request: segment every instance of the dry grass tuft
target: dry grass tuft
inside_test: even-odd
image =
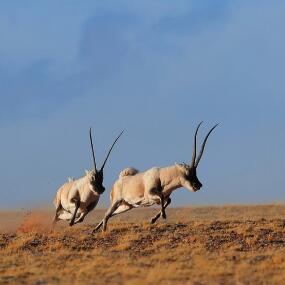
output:
[[[134,211],[110,220],[108,232],[91,235],[92,225],[102,217],[104,211],[94,211],[85,224],[70,228],[64,223],[59,224],[54,231],[50,231],[50,224],[52,213],[37,211],[27,215],[22,215],[22,219],[13,230],[4,223],[9,215],[3,213],[2,228],[0,235],[0,284],[156,284],[230,284],[255,284],[284,284],[285,276],[285,229],[283,221],[285,205],[269,205],[262,206],[197,207],[167,210],[168,218],[166,222],[161,220],[155,225],[149,225],[148,220],[158,209],[140,210]]]

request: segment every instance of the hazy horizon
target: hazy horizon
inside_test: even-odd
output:
[[[1,101],[0,124],[0,168],[1,194],[0,209],[21,208],[51,204],[57,188],[71,177],[77,178],[84,175],[84,170],[93,167],[88,135],[89,126],[93,126],[93,132],[97,164],[101,164],[111,143],[121,130],[126,130],[115,147],[105,168],[105,181],[106,191],[102,196],[98,206],[107,206],[109,202],[109,190],[121,170],[131,165],[142,171],[154,166],[165,166],[178,162],[189,162],[191,158],[194,131],[200,121],[204,121],[199,136],[200,144],[209,129],[216,123],[221,123],[210,137],[198,170],[198,176],[203,184],[202,190],[193,194],[182,188],[173,193],[173,205],[259,204],[285,201],[283,172],[285,161],[283,148],[285,141],[284,127],[285,117],[284,109],[285,101],[284,91],[285,41],[283,34],[285,1],[231,1],[227,0],[209,1],[129,1],[17,1],[4,1],[0,3],[0,95]]]

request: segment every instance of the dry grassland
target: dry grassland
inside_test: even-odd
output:
[[[91,235],[92,225],[103,216],[103,210],[96,210],[88,218],[84,224],[70,228],[62,221],[55,230],[51,233],[49,226],[53,213],[49,211],[35,211],[26,215],[20,211],[0,212],[0,284],[96,284],[100,285],[107,284],[165,284],[223,284],[228,285],[257,284],[285,284],[285,223],[285,205],[268,205],[266,206],[244,206],[198,207],[167,209],[168,218],[166,222],[161,220],[155,225],[149,225],[148,220],[158,209],[138,209],[111,219],[108,232]]]

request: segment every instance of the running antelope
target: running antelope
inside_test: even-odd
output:
[[[165,209],[171,202],[170,196],[173,191],[179,188],[184,187],[190,191],[195,192],[199,190],[202,186],[202,185],[197,176],[197,168],[204,151],[207,140],[212,131],[216,128],[218,124],[216,125],[209,131],[204,140],[199,154],[196,160],[196,156],[197,134],[202,121],[197,127],[194,137],[194,144],[192,157],[192,161],[190,165],[184,163],[180,164],[176,163],[168,167],[161,168],[155,167],[144,172],[140,172],[134,168],[127,168],[120,173],[119,178],[114,184],[110,195],[111,205],[107,211],[104,218],[97,226],[94,230],[95,233],[103,224],[103,231],[106,231],[108,219],[113,216],[127,211],[133,208],[145,206],[150,206],[154,204],[160,204],[161,209],[150,221],[152,224],[156,222],[159,217],[166,219]]]
[[[69,178],[68,182],[62,185],[58,190],[56,196],[54,200],[54,204],[56,208],[56,213],[53,222],[53,226],[59,220],[66,220],[70,221],[69,225],[71,226],[75,224],[83,221],[85,217],[89,212],[95,208],[99,200],[100,195],[105,191],[105,187],[103,185],[103,172],[105,165],[112,150],[115,144],[123,132],[116,138],[111,147],[100,170],[97,170],[94,150],[91,129],[90,127],[89,133],[92,152],[94,167],[94,169],[90,171],[86,170],[86,175],[76,180]]]

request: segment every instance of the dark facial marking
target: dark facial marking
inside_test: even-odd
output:
[[[90,182],[92,185],[96,190],[99,194],[101,194],[105,191],[105,187],[103,185],[103,172],[99,171],[100,172],[96,172],[92,177]]]
[[[202,185],[197,176],[196,168],[190,168],[187,176],[186,177],[186,178],[194,189],[195,191],[199,190],[202,186]]]

